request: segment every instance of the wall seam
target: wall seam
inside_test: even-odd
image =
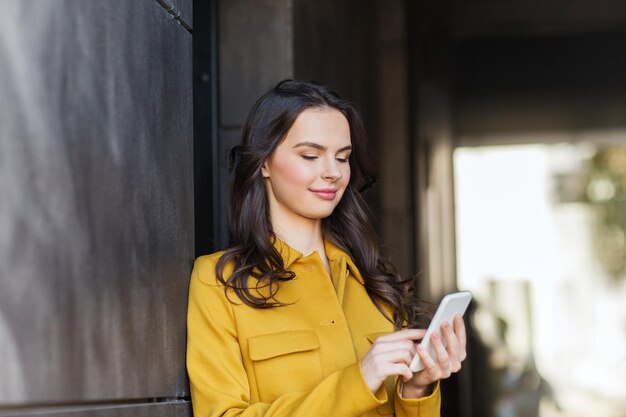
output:
[[[191,33],[192,29],[180,16],[180,11],[174,4],[167,0],[155,0],[165,11],[169,13],[171,18],[175,20],[184,28]]]

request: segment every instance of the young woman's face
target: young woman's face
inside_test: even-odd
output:
[[[272,221],[295,221],[307,219],[318,220],[330,215],[339,202],[350,180],[350,169],[349,158],[351,151],[351,141],[349,124],[344,115],[336,109],[328,108],[312,108],[304,111],[299,115],[284,139],[263,166],[262,172],[266,184],[270,205]]]

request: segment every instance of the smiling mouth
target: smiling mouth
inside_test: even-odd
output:
[[[337,191],[335,190],[310,190],[312,193],[323,199],[328,200],[332,200],[335,198]]]

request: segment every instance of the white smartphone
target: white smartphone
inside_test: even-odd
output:
[[[453,317],[458,314],[462,316],[465,312],[472,298],[471,291],[461,291],[448,294],[442,299],[432,320],[429,325],[424,337],[420,343],[431,357],[436,359],[436,353],[430,343],[430,337],[434,332],[441,336],[440,328],[443,321],[447,321],[452,326]],[[416,354],[411,362],[410,366],[411,372],[418,372],[425,368],[418,354]],[[440,340],[446,345],[445,341],[442,337]]]

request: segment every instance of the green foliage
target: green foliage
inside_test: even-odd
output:
[[[593,243],[595,252],[599,261],[606,272],[616,281],[626,280],[626,147],[605,147],[598,150],[592,159],[589,172],[589,182],[587,188],[587,201],[592,205],[596,220],[593,232]]]

